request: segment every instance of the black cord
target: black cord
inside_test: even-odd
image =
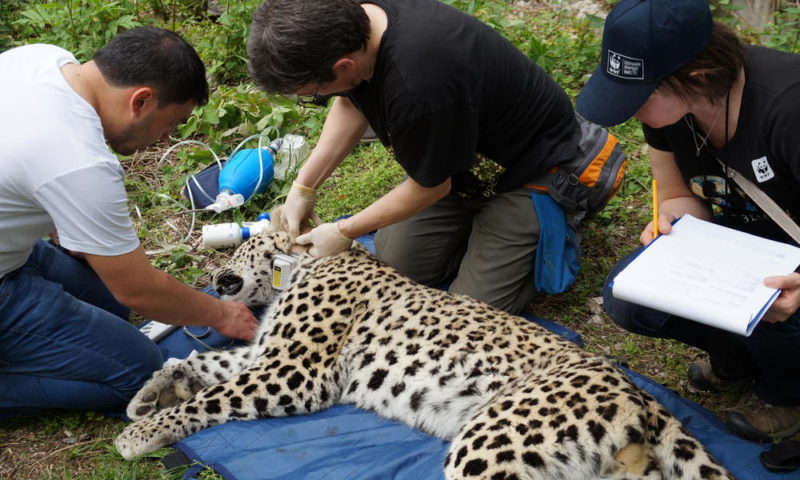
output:
[[[723,142],[717,150],[725,147],[728,143],[729,127],[729,110],[730,90],[726,92],[725,105],[725,113],[724,136]],[[727,163],[720,160],[714,151],[709,148],[709,152],[712,158],[718,162],[724,164],[723,172],[722,172],[725,179],[725,187],[726,189],[725,194],[730,196],[730,177]],[[696,143],[697,134],[693,128],[691,128],[693,139]],[[705,185],[708,181],[707,174],[703,173],[703,181]],[[708,142],[704,141],[700,148],[708,147]],[[710,135],[711,131],[706,134]]]
[[[720,147],[720,149],[726,146],[728,142],[729,128],[729,109],[730,89],[726,94],[725,116],[724,137],[723,143]],[[727,162],[723,162],[724,166],[724,174],[726,181],[726,195],[730,195],[730,184],[729,167]],[[720,160],[717,158],[718,162]]]

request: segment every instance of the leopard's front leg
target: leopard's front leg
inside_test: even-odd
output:
[[[153,416],[128,425],[115,441],[115,445],[122,456],[129,459],[171,444],[200,430],[232,420],[241,420],[309,413],[331,406],[339,396],[338,376],[330,369],[324,368],[317,354],[289,359],[285,356],[280,356],[276,353],[272,355],[265,355],[258,358],[253,366],[236,375],[224,383],[206,387],[184,402],[159,412]]]
[[[247,367],[252,361],[250,357],[253,353],[250,346],[243,346],[235,349],[216,352],[207,352],[185,360],[157,371],[153,375],[129,402],[126,412],[131,419],[138,420],[151,416],[161,410],[175,406],[191,398],[201,389],[227,380]]]

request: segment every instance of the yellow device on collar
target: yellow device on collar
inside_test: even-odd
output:
[[[279,290],[283,290],[287,288],[291,279],[292,274],[299,257],[295,255],[285,254],[279,253],[274,256],[272,271],[272,287]]]

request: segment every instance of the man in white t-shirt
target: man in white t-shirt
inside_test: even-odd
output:
[[[107,145],[120,154],[130,154],[166,138],[175,126],[185,121],[195,106],[204,104],[209,97],[204,67],[193,48],[173,32],[144,26],[118,35],[87,62],[80,65],[72,54],[56,46],[39,44],[19,47],[0,54],[0,417],[31,413],[47,408],[101,409],[122,406],[162,362],[160,350],[125,320],[131,310],[163,323],[210,326],[230,337],[251,341],[258,322],[244,304],[223,301],[190,288],[152,266],[140,246],[128,212],[123,169]],[[58,233],[59,248],[40,239],[54,231]]]

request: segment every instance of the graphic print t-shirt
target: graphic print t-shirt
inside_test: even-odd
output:
[[[649,145],[657,149],[672,152],[685,180],[695,195],[722,208],[724,225],[778,241],[790,241],[788,236],[747,197],[727,174],[717,159],[751,180],[790,215],[797,223],[800,218],[800,56],[761,47],[747,46],[746,79],[736,133],[726,145],[718,149],[706,144],[696,156],[696,145],[701,144],[705,133],[695,126],[694,140],[690,126],[691,120],[687,117],[672,125],[659,129],[644,126],[645,137]]]

